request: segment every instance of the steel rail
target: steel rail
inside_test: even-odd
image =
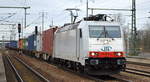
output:
[[[15,73],[16,79],[20,82],[24,82],[20,75],[15,67],[12,63],[9,56],[6,56],[7,59],[10,65],[14,71]]]
[[[131,69],[127,68],[127,70],[125,72],[134,74],[143,76],[150,77],[150,72],[142,71],[143,70]]]
[[[43,79],[44,82],[50,82],[50,81],[38,72],[28,65],[20,59],[16,57],[15,58],[20,62],[31,71],[35,74],[42,79]]]
[[[146,63],[141,63],[137,62],[127,61],[127,64],[132,64],[144,66],[150,67],[150,64]]]
[[[132,82],[130,80],[126,79],[125,80],[123,76],[122,78],[120,74],[116,74],[114,75],[109,75],[112,77],[117,79],[122,82]]]
[[[132,70],[144,73],[150,74],[150,72],[141,70],[134,69],[130,68],[125,68],[128,70]]]
[[[65,67],[60,67],[54,64],[52,65],[54,65],[61,69],[69,72],[75,74],[79,76],[93,80],[96,82],[106,82],[104,80],[97,78],[94,77],[86,74],[87,73],[80,73],[73,70],[69,69]]]

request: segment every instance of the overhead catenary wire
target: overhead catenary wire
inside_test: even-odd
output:
[[[1,22],[6,20],[14,16],[15,15],[17,14],[15,13],[14,13],[11,15],[6,17],[1,20],[0,19]]]
[[[38,17],[31,22],[31,23],[26,26],[26,28],[33,24],[34,24],[38,21],[37,20],[41,18],[41,16]]]

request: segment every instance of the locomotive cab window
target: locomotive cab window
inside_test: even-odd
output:
[[[105,37],[104,32],[104,27],[100,26],[89,26],[89,34],[90,38],[104,38]]]
[[[89,34],[90,38],[121,38],[121,34],[120,27],[118,26],[97,26],[99,25],[95,26],[97,25],[93,26],[90,25],[89,28]]]
[[[121,34],[120,27],[118,26],[106,26],[105,28],[106,38],[121,38]]]

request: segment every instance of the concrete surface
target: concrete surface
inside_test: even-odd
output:
[[[2,54],[0,52],[0,82],[6,82],[6,79],[5,70],[2,58]]]

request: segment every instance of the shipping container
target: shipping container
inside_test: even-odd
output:
[[[9,46],[13,48],[17,48],[18,46],[18,42],[16,41],[11,41],[9,45]]]
[[[18,45],[19,49],[23,49],[23,39],[20,39],[18,43]]]
[[[33,34],[29,36],[27,40],[28,42],[28,44],[27,49],[31,51],[36,50],[36,38],[35,34]]]
[[[28,43],[27,39],[23,39],[23,49],[27,49]]]
[[[42,51],[42,36],[43,35],[40,34],[36,35],[36,51]]]
[[[11,43],[5,43],[5,47],[9,47],[9,44]],[[1,44],[0,43],[0,45],[1,45]]]
[[[54,37],[54,33],[57,29],[57,26],[56,28],[52,28],[47,30],[43,32],[42,37],[42,51],[50,56],[52,55],[53,51],[53,43]]]

